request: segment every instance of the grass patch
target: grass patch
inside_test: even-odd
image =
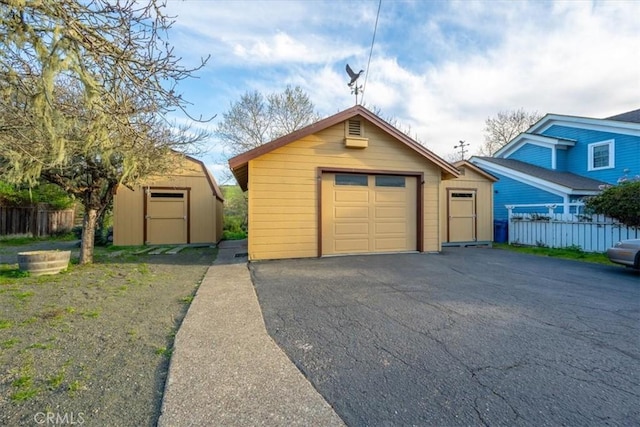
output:
[[[0,268],[0,279],[6,278],[7,279],[16,279],[28,277],[30,276],[29,272],[25,271],[21,271],[18,267],[14,267],[13,265],[2,265]],[[3,283],[5,281],[0,280],[0,283]]]
[[[27,347],[27,349],[34,349],[45,350],[53,347],[53,344],[34,343]]]
[[[139,264],[137,269],[140,274],[145,275],[149,274],[150,272],[149,266],[145,263],[140,263],[142,264]]]
[[[243,231],[234,231],[224,230],[223,233],[222,239],[225,240],[241,240],[247,238],[247,233]]]
[[[99,317],[100,313],[98,310],[88,310],[81,313],[83,317],[88,318],[95,318]]]
[[[11,401],[20,402],[28,400],[35,396],[40,392],[39,388],[34,385],[34,377],[35,373],[33,367],[33,360],[31,358],[18,369],[11,372],[13,374],[17,377],[11,382],[11,386],[16,389],[9,397]]]
[[[0,319],[0,330],[2,329],[6,329],[10,328],[13,324],[11,321],[3,319]]]
[[[34,295],[34,292],[32,291],[26,291],[22,292],[17,292],[13,293],[13,296],[22,302],[26,301],[26,300]]]
[[[28,388],[18,390],[10,395],[10,399],[15,402],[19,402],[28,400],[37,395],[39,391],[37,388],[30,387],[26,387]]]
[[[0,348],[4,349],[8,349],[13,348],[16,344],[20,343],[20,340],[16,338],[12,338],[8,340],[6,340],[0,343]]]
[[[79,380],[75,380],[70,383],[68,388],[68,392],[71,397],[75,396],[78,391],[85,389],[85,388]]]
[[[180,298],[180,302],[184,304],[189,305],[191,304],[195,296],[194,295],[190,295],[185,297]]]
[[[59,388],[62,384],[64,380],[65,374],[64,376],[64,371],[50,377],[46,379],[47,386],[49,390],[55,390]]]
[[[69,232],[64,234],[52,236],[42,237],[34,237],[26,235],[20,235],[6,236],[0,237],[0,246],[21,246],[40,242],[49,241],[69,241],[78,240],[73,232]]]
[[[32,316],[24,320],[20,323],[20,326],[26,326],[34,323],[37,322],[38,319],[37,318]]]
[[[511,251],[536,255],[540,256],[544,256],[595,263],[602,264],[613,265],[604,253],[594,253],[582,251],[579,247],[573,246],[562,248],[552,248],[536,246],[510,245],[508,244],[494,244],[494,247]]]
[[[156,349],[155,352],[156,355],[160,355],[167,358],[170,358],[172,353],[172,349],[165,347],[160,347]]]

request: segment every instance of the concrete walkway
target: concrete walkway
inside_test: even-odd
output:
[[[216,260],[206,274],[176,336],[158,426],[162,427],[185,426],[275,426],[306,425],[343,426],[343,422],[323,398],[292,363],[266,332],[261,311],[246,264],[246,256],[235,257],[246,252],[246,241],[222,243]]]

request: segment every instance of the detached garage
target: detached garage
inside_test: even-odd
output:
[[[439,251],[441,247],[440,187],[442,180],[457,178],[459,173],[457,169],[365,108],[358,105],[252,150],[230,159],[230,167],[242,189],[248,191],[249,225],[248,248],[250,260],[285,258],[315,257],[327,255],[415,251]]]
[[[202,162],[188,156],[176,156],[176,171],[170,175],[152,178],[135,189],[119,186],[114,197],[114,244],[119,245],[215,243],[222,238],[223,200],[222,194],[213,176]]]

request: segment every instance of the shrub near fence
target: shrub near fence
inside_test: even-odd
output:
[[[517,208],[523,206],[513,205],[510,210],[509,221],[509,243],[536,246],[544,246],[552,248],[579,247],[586,252],[603,252],[620,240],[640,238],[640,229],[635,227],[628,227],[610,218],[600,215],[590,215],[579,213],[555,213],[556,206],[552,205],[539,205],[549,208],[548,213],[540,213],[538,209],[535,213],[520,212],[514,213]],[[571,204],[575,211],[580,212],[582,204]],[[533,205],[526,205],[526,207],[533,207]]]
[[[45,237],[51,235],[67,232],[73,229],[75,213],[75,209],[57,210],[50,210],[46,206],[40,205],[41,206],[19,207],[8,207],[0,206],[0,235],[14,235],[27,234],[37,237]]]

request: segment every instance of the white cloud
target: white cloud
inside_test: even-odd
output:
[[[295,37],[279,30],[276,34],[233,42],[233,53],[239,60],[248,65],[255,65],[274,64],[281,65],[285,63],[297,64],[301,63],[316,64],[321,64],[338,60],[348,56],[357,46],[334,45],[334,49],[326,49],[332,42],[322,37]]]
[[[476,150],[482,141],[485,119],[501,110],[523,108],[530,111],[603,117],[640,107],[640,63],[638,59],[640,2],[622,1],[589,2],[583,1],[540,2],[536,1],[498,2],[491,1],[419,2],[383,2],[377,37],[369,72],[364,98],[367,105],[380,107],[384,117],[394,117],[435,152],[444,156],[461,140],[471,143],[471,151]],[[364,68],[367,63],[377,2],[179,2],[170,1],[170,7],[178,13],[178,37],[194,54],[213,53],[212,64],[199,83],[207,91],[201,102],[222,112],[246,90],[257,90],[267,93],[281,90],[288,84],[301,85],[322,113],[328,115],[353,105],[354,99],[346,85],[345,63]]]

